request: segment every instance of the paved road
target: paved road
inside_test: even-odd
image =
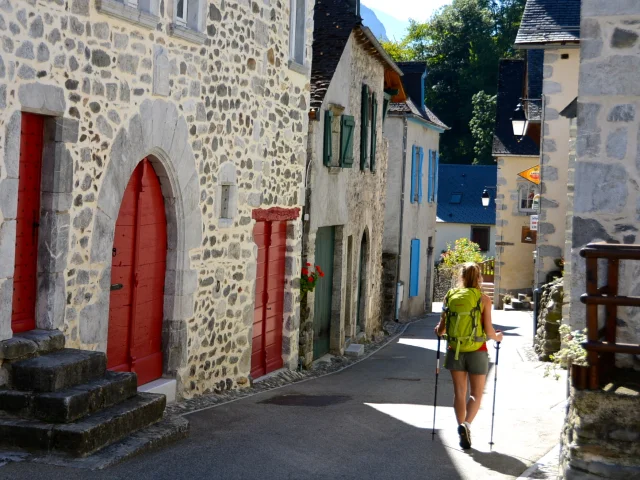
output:
[[[410,325],[399,339],[367,359],[340,373],[247,398],[187,416],[192,424],[190,437],[166,449],[141,456],[105,471],[98,472],[25,463],[12,463],[0,468],[0,479],[153,479],[397,479],[410,480],[499,479],[516,478],[557,443],[564,412],[564,383],[543,376],[544,366],[527,359],[527,346],[531,340],[531,322],[528,314],[498,312],[494,320],[507,334],[500,357],[494,452],[488,449],[493,383],[491,373],[484,404],[472,429],[473,448],[468,454],[459,448],[452,407],[452,386],[447,370],[440,375],[437,417],[437,435],[433,442],[431,437],[433,390],[436,341],[433,334],[434,316]]]

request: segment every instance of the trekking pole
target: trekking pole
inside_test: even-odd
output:
[[[490,448],[491,450],[494,444],[493,439],[494,426],[495,412],[496,392],[497,386],[497,375],[499,358],[500,342],[496,342],[496,358],[494,374],[494,390],[493,401],[492,414],[491,433]]]
[[[440,368],[440,345],[441,337],[442,336],[438,335],[437,350],[437,354],[436,373],[435,382],[434,405],[433,423],[432,434],[432,441],[434,440],[435,434],[436,411],[437,401],[437,396],[438,380]]]

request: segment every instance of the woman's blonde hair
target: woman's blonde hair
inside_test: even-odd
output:
[[[480,266],[476,263],[473,262],[463,263],[460,269],[459,282],[459,286],[465,288],[475,288],[480,289],[481,272]]]

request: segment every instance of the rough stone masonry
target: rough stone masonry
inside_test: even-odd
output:
[[[252,237],[254,209],[300,206],[307,127],[309,76],[289,69],[289,1],[259,0],[188,1],[193,16],[185,26],[175,21],[172,0],[139,1],[140,11],[115,0],[0,0],[0,299],[0,340],[11,338],[11,309],[15,243],[21,111],[46,115],[38,269],[37,327],[62,330],[68,347],[105,351],[107,337],[112,239],[122,194],[135,164],[148,156],[162,184],[168,223],[168,243],[163,332],[164,375],[178,379],[178,396],[187,397],[248,384],[250,361],[257,249]],[[293,274],[299,270],[301,219],[291,221],[288,237],[285,300],[285,363],[297,364],[297,339],[299,320]],[[220,201],[222,185],[230,187],[230,214],[221,219]],[[313,24],[308,21],[306,47],[310,51]]]

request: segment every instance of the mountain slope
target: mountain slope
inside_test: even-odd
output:
[[[361,4],[360,9],[360,14],[363,20],[364,25],[368,27],[372,32],[378,40],[388,41],[388,39],[384,25],[380,21],[372,10],[365,6],[366,5]]]

